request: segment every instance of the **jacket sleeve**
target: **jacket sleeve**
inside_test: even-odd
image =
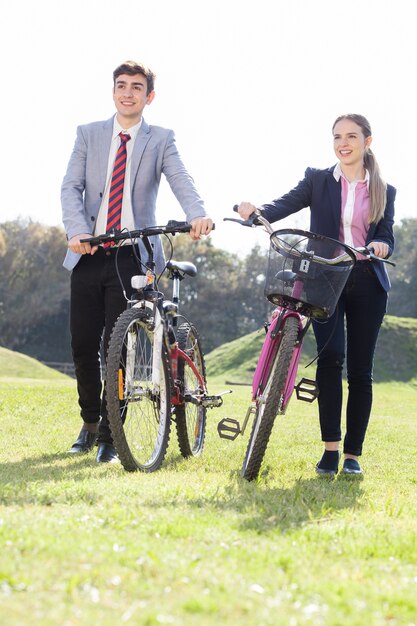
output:
[[[204,217],[206,214],[204,203],[195,186],[194,181],[188,172],[180,156],[176,146],[174,133],[171,129],[168,134],[163,155],[162,170],[175,196],[180,204],[186,215],[188,222],[197,217]]]
[[[79,234],[92,232],[91,224],[88,224],[84,208],[84,193],[86,181],[86,173],[87,143],[83,132],[82,127],[78,127],[76,140],[62,185],[61,190],[61,194],[62,216],[65,229],[68,239]]]
[[[268,204],[264,204],[261,208],[264,217],[270,222],[278,221],[311,205],[313,184],[313,180],[314,168],[307,168],[304,179],[300,180],[298,184],[291,190],[287,193]]]
[[[396,194],[396,189],[389,184],[387,187],[387,201],[384,214],[380,221],[376,224],[375,229],[370,230],[367,240],[367,244],[373,241],[377,241],[385,243],[389,246],[389,256],[391,256],[394,250],[394,236],[393,229],[395,208],[394,206]]]

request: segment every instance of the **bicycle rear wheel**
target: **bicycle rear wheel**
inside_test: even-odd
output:
[[[286,384],[290,368],[293,353],[298,335],[298,320],[294,317],[288,317],[285,322],[278,350],[262,395],[257,401],[257,407],[252,430],[242,468],[242,477],[249,481],[256,479],[259,473],[275,419],[280,411],[283,402]]]
[[[107,361],[106,391],[107,397],[108,417],[115,447],[124,468],[129,471],[140,470],[146,472],[152,472],[160,468],[165,456],[170,433],[171,415],[170,393],[171,389],[167,351],[164,342],[158,342],[160,355],[154,360],[154,351],[156,337],[147,312],[141,309],[133,308],[125,311],[117,320],[110,339]],[[159,375],[154,372],[157,366]]]
[[[182,405],[176,407],[176,427],[180,451],[183,457],[198,456],[202,451],[204,444],[206,425],[206,408],[186,400]],[[205,368],[204,357],[199,336],[196,328],[187,322],[178,327],[177,338],[179,348],[187,354],[205,384]],[[184,396],[200,396],[204,391],[198,377],[188,362],[179,357],[178,368],[178,375],[182,388]]]

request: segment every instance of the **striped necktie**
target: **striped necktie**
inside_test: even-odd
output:
[[[123,195],[125,175],[127,153],[126,144],[131,138],[129,134],[124,134],[120,131],[119,135],[121,141],[117,152],[112,175],[109,196],[107,222],[106,233],[120,231],[121,227],[121,216]]]

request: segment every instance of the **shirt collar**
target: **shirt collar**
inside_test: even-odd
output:
[[[114,116],[113,131],[113,136],[112,134],[113,141],[118,136],[121,131],[125,134],[129,134],[133,143],[139,130],[142,124],[143,118],[141,118],[139,122],[135,125],[127,129],[122,128],[117,119],[117,115]]]
[[[341,177],[342,177],[346,180],[347,180],[342,171],[341,167],[340,162],[338,162],[335,167],[333,172],[333,176],[338,183]],[[369,171],[365,169],[365,177],[364,181],[355,181],[358,182],[366,182],[368,188],[369,190],[369,182],[370,180]]]

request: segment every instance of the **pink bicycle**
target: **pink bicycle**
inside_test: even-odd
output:
[[[353,248],[333,239],[302,230],[294,229],[274,230],[272,226],[258,211],[248,221],[226,218],[227,221],[234,221],[246,226],[263,225],[271,237],[265,288],[265,295],[270,302],[277,306],[270,322],[266,326],[266,336],[255,371],[252,384],[252,402],[249,406],[242,425],[234,418],[225,418],[218,423],[219,437],[234,440],[239,434],[244,435],[250,416],[255,416],[242,468],[242,476],[250,481],[258,476],[276,416],[284,414],[294,390],[298,399],[311,402],[318,397],[318,389],[315,380],[304,378],[295,386],[296,377],[304,338],[312,319],[326,320],[333,314],[342,291],[356,260],[356,254],[380,261],[368,248]]]

